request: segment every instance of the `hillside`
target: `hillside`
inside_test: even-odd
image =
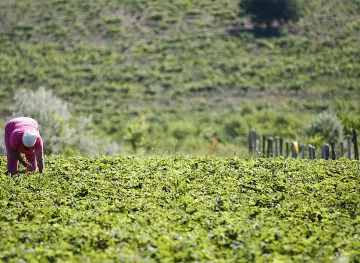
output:
[[[298,22],[287,25],[280,37],[260,37],[253,34],[249,20],[238,7],[238,0],[215,1],[130,1],[104,0],[100,1],[40,0],[1,0],[0,6],[0,102],[3,106],[0,111],[3,120],[12,113],[11,102],[14,95],[21,88],[35,90],[41,85],[53,90],[55,94],[71,104],[74,115],[84,114],[93,116],[94,126],[99,136],[110,136],[131,152],[130,144],[123,137],[130,126],[142,130],[144,138],[140,145],[145,152],[162,153],[172,152],[203,153],[214,138],[222,139],[218,151],[224,154],[238,152],[246,142],[247,132],[252,128],[271,135],[276,134],[293,138],[299,137],[316,114],[324,110],[333,109],[344,123],[346,129],[360,128],[360,4],[358,0],[310,0],[305,7],[305,16]]]
[[[360,261],[359,226],[359,162],[346,160],[330,161],[308,161],[278,158],[245,160],[237,157],[216,158],[210,157],[189,157],[181,156],[144,158],[131,156],[114,156],[93,158],[75,157],[47,157],[45,174],[24,174],[13,177],[6,175],[4,165],[0,166],[0,261],[11,262],[190,262],[355,262]]]

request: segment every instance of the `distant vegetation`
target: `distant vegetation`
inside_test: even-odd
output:
[[[329,143],[334,142],[332,143],[337,143],[341,142],[344,138],[344,129],[341,121],[337,118],[335,113],[329,112],[323,112],[318,115],[314,119],[310,124],[306,132],[309,137],[310,143],[319,147],[321,146],[320,143],[325,141]]]
[[[286,21],[296,21],[300,18],[302,9],[301,2],[305,7],[306,3],[299,0],[240,0],[240,7],[244,9],[245,13],[249,14],[253,16],[253,20],[258,23],[265,23],[270,24],[275,21],[277,22]]]
[[[108,0],[104,1],[56,0],[49,1],[27,0],[14,1],[5,0],[0,3],[0,102],[1,123],[17,111],[14,97],[19,90],[35,91],[42,85],[67,104],[72,117],[92,116],[91,131],[95,136],[122,146],[126,153],[148,154],[177,153],[206,153],[209,145],[216,139],[221,140],[215,154],[221,155],[246,153],[247,132],[252,128],[262,133],[275,134],[285,137],[307,139],[306,131],[315,116],[322,112],[333,111],[347,132],[353,128],[360,129],[359,83],[360,79],[360,47],[359,43],[360,9],[358,0],[310,0],[301,6],[301,17],[296,21],[290,21],[282,27],[281,36],[265,38],[253,31],[254,25],[249,14],[240,8],[239,1],[180,1],[126,1]],[[79,149],[69,149],[68,153],[76,153]]]

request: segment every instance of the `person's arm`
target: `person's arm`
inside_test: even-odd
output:
[[[38,146],[36,149],[36,160],[38,167],[40,173],[43,173],[44,169],[44,158],[43,143],[41,138],[40,138]]]
[[[27,165],[27,164],[22,157],[20,152],[16,150],[18,149],[18,143],[20,139],[19,138],[18,134],[11,134],[10,138],[7,140],[5,140],[5,143],[7,148],[11,155],[15,157],[22,165],[26,167]]]

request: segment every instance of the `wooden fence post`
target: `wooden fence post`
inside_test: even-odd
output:
[[[273,138],[255,134],[255,131],[251,130],[249,133],[249,151],[252,152],[256,151],[264,155],[271,156],[283,156],[283,147],[284,142],[282,137],[276,136]],[[331,142],[330,145],[326,144],[321,148],[321,158],[326,159],[326,160],[331,159],[335,160],[337,156],[343,157],[344,155],[344,143],[342,142],[339,143],[339,151],[337,155],[336,146],[335,142]],[[352,141],[354,144],[354,160],[360,160],[359,156],[358,139],[357,131],[354,128],[352,131],[352,135],[346,135],[347,151],[347,155],[348,159],[352,160]],[[288,141],[285,141],[285,154],[288,158],[290,154],[290,149],[293,158],[297,158],[301,151],[301,156],[304,160],[306,157],[306,145],[302,144],[299,152],[299,144],[295,141],[290,144]],[[309,159],[313,160],[316,159],[316,148],[309,143],[308,148]],[[267,144],[267,151],[266,148],[266,142]]]
[[[267,138],[264,136],[263,135],[262,148],[262,152],[265,157],[266,151],[266,142]]]
[[[346,136],[347,140],[347,151],[348,159],[352,160],[350,159],[352,159],[351,152],[351,136],[349,135]]]
[[[310,144],[308,147],[309,149],[309,158],[312,160],[316,159],[315,148],[315,147]]]
[[[340,158],[344,156],[344,147],[343,142],[340,142],[339,147],[339,156]]]
[[[328,144],[324,144],[326,145],[323,145],[322,150],[322,158],[326,160],[329,160],[330,150],[330,148]]]
[[[308,146],[308,151],[309,159],[312,160],[313,160],[312,151],[312,146],[310,143]]]
[[[302,144],[300,148],[301,150],[300,149],[301,153],[301,158],[304,159],[305,159],[305,152],[306,148],[304,144]]]
[[[280,136],[279,141],[280,155],[283,156],[283,138],[281,137]]]
[[[269,157],[273,155],[273,139],[274,138],[270,137],[266,140],[268,140],[268,145],[267,156],[269,156]]]
[[[289,143],[290,142],[286,141],[286,157],[289,157],[289,151],[290,153],[289,147]]]
[[[255,151],[256,139],[256,134],[253,130],[249,132],[249,152],[253,152]]]
[[[335,142],[331,142],[331,159],[334,160],[336,159],[335,144]]]
[[[355,160],[359,160],[359,155],[358,142],[357,133],[355,129],[353,129],[353,135],[354,151],[354,156]]]
[[[259,135],[258,138],[258,143],[257,150],[260,154],[261,153],[262,143],[263,138],[262,135]]]

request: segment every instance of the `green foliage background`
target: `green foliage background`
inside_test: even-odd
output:
[[[17,0],[0,0],[0,125],[14,112],[13,98],[22,88],[33,92],[43,85],[68,104],[73,116],[93,116],[92,128],[97,138],[109,138],[125,148],[125,153],[162,154],[156,157],[123,156],[99,157],[62,157],[46,156],[46,170],[44,174],[23,174],[13,177],[5,175],[5,157],[0,158],[0,261],[20,262],[91,261],[127,262],[132,261],[227,261],[240,262],[263,261],[291,261],[359,262],[359,163],[346,160],[330,161],[307,161],[277,158],[244,160],[237,157],[186,157],[175,153],[205,154],[214,138],[220,139],[217,155],[242,154],[246,153],[247,133],[252,128],[266,135],[278,135],[292,139],[307,140],[304,132],[319,113],[330,110],[342,121],[346,134],[353,128],[360,130],[360,5],[358,0],[309,0],[304,7],[303,19],[284,26],[281,37],[265,38],[254,34],[249,18],[241,13],[238,1],[228,0],[177,1],[117,0]]]
[[[262,38],[253,34],[250,19],[241,13],[238,2],[230,0],[213,1],[209,0],[197,1],[96,0],[89,1],[71,0],[1,0],[0,5],[0,105],[0,114],[2,122],[11,114],[13,97],[20,88],[35,90],[42,85],[71,105],[74,115],[93,115],[93,127],[100,138],[109,137],[124,147],[126,152],[148,153],[205,153],[208,146],[215,137],[221,140],[216,154],[241,153],[245,151],[247,132],[252,128],[266,135],[280,135],[291,139],[304,138],[304,131],[317,113],[331,109],[336,113],[345,126],[345,133],[354,128],[360,129],[359,83],[360,75],[360,5],[358,0],[312,0],[305,2],[303,19],[285,26],[280,37],[272,38]]]
[[[45,174],[22,174],[12,177],[5,175],[5,166],[0,166],[0,261],[10,262],[211,262],[359,262],[360,256],[359,229],[360,225],[359,162],[342,159],[335,161],[305,161],[297,159],[264,158],[244,160],[238,157],[190,157],[178,156],[138,157],[130,156],[76,157],[47,157]]]

